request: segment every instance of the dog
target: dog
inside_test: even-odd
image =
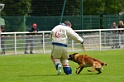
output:
[[[76,69],[76,74],[78,74],[84,69],[82,68],[89,67],[93,67],[93,70],[87,70],[90,72],[94,72],[95,70],[99,72],[96,74],[98,74],[102,73],[101,69],[102,71],[102,66],[107,66],[107,63],[104,63],[97,59],[90,57],[87,55],[81,55],[77,53],[73,53],[75,54],[70,54],[68,60],[74,61],[75,62],[79,64],[79,65]],[[78,72],[78,70],[79,70],[79,71]]]

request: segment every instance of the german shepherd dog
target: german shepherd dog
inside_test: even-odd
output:
[[[74,61],[75,62],[79,64],[79,65],[76,69],[76,74],[78,74],[84,69],[82,68],[89,67],[93,67],[93,70],[87,70],[90,72],[94,72],[95,70],[99,72],[97,74],[103,73],[100,71],[102,70],[102,66],[105,66],[103,65],[107,66],[107,63],[104,63],[99,60],[96,59],[88,56],[89,55],[81,55],[77,53],[73,53],[75,54],[70,54],[68,60]]]

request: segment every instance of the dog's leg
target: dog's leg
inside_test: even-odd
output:
[[[95,70],[99,71],[98,72],[97,74],[103,73],[101,72],[101,68],[96,68]]]
[[[103,73],[101,72],[101,68],[96,68],[92,70],[88,70],[88,72],[94,72],[95,70],[99,72],[97,74]]]
[[[76,69],[76,74],[79,74],[82,70],[84,68],[83,64],[80,64]],[[80,69],[78,72],[79,67]]]
[[[96,70],[94,69],[92,70],[88,70],[88,72],[94,72]]]
[[[76,73],[78,74],[82,71],[84,67],[81,67],[79,71]]]
[[[94,65],[92,70],[88,70],[88,72],[94,72],[96,69]]]
[[[101,64],[99,62],[95,61],[93,64],[93,70],[87,70],[90,72],[94,72],[95,70],[98,71],[98,74],[102,73],[101,72]]]
[[[76,75],[78,73],[78,69],[81,67],[77,67],[76,70]]]

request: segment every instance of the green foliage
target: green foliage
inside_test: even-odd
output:
[[[14,31],[24,31],[23,27],[24,29],[24,21],[23,20],[24,18],[20,16],[26,16],[30,10],[31,2],[30,4],[31,0],[2,0],[1,2],[5,4],[5,6],[2,12],[2,16],[6,16],[8,17],[3,17],[5,20],[7,32],[8,30],[11,31],[9,30]],[[14,17],[11,17],[12,16]],[[19,17],[16,17],[17,16]]]
[[[6,26],[6,31],[16,32],[17,31],[24,31],[24,16],[3,16],[3,17],[6,21],[5,20],[6,24],[5,23]]]
[[[1,2],[5,4],[5,7],[2,12],[2,15],[11,16],[20,16],[27,15],[28,11],[29,12],[31,4],[30,5],[31,0],[2,0]]]
[[[123,0],[83,0],[83,14],[86,15],[91,15],[106,14],[117,14],[121,11],[123,10]],[[62,11],[63,5],[64,0],[57,0],[59,1],[53,0],[32,0],[32,11],[31,15],[40,16],[60,16]],[[66,0],[66,5],[64,15],[78,15],[82,14],[80,13],[81,5],[80,7],[81,3],[81,0]]]
[[[122,2],[121,4],[122,0],[84,0],[84,14],[89,14],[87,15],[94,14],[118,14],[121,10],[122,12],[123,7],[122,6]]]
[[[2,15],[13,16],[20,16],[29,14],[33,16],[60,16],[62,11],[64,0],[2,0],[1,2],[5,4],[5,7],[2,13]],[[123,6],[124,4],[123,0],[83,0],[83,14],[86,15],[90,15],[107,14],[117,14],[121,11],[124,10]],[[66,0],[66,5],[64,13],[64,15],[80,15],[81,13],[80,14],[81,4],[81,0]]]
[[[98,82],[109,82],[107,81],[114,82],[123,82],[124,80],[123,81],[124,72],[123,74],[124,66],[124,54],[123,56],[124,50],[109,50],[107,51],[99,51],[81,52],[78,53],[83,54],[88,54],[88,55],[99,59],[104,62],[107,62],[108,64],[108,66],[104,66],[102,71],[103,73],[99,75],[96,75],[97,72],[94,72],[90,73],[86,71],[89,69],[93,69],[91,68],[85,68],[79,75],[75,74],[75,70],[78,65],[74,62],[70,61],[70,64],[73,72],[72,75],[65,75],[63,71],[62,70],[62,75],[60,75],[58,76],[54,66],[51,60],[50,59],[50,55],[46,54],[43,55],[39,54],[41,55],[36,54],[32,55],[22,55],[4,56],[0,56],[0,81],[3,82],[83,82],[93,82],[91,81]]]
[[[32,12],[31,11],[30,15],[35,16],[57,16],[61,15],[62,7],[63,9],[63,4],[64,0],[32,0],[31,3],[32,4],[31,8]]]
[[[1,0],[0,2],[5,4],[5,7],[2,12],[2,16],[33,16],[61,16],[64,0]],[[78,16],[76,15],[80,16],[81,14],[81,4],[83,5],[83,14],[86,15],[100,15],[100,27],[97,28],[102,28],[103,18],[103,14],[117,14],[122,11],[122,12],[124,11],[123,4],[124,6],[124,1],[122,0],[83,0],[83,2],[82,4],[82,0],[66,0],[66,4],[64,12],[64,16],[73,16],[71,15]],[[12,31],[24,31],[24,28],[26,28],[25,21],[23,23],[24,18],[17,18],[13,19],[5,19],[6,27],[7,29],[16,28],[11,30]],[[47,22],[42,19],[42,21],[40,18],[40,21],[45,22]],[[59,24],[54,20],[53,22],[56,24]],[[32,24],[33,23],[28,23],[28,26]],[[58,17],[58,20],[56,21],[59,21],[60,17]],[[30,21],[34,22],[36,21],[32,20]],[[88,28],[89,28],[89,26],[85,27]],[[11,25],[15,25],[14,27]],[[51,27],[53,26],[48,25]],[[78,26],[77,29],[79,28]],[[77,21],[76,19],[75,21]],[[38,20],[39,22],[39,19]],[[14,22],[11,22],[12,21]],[[46,28],[46,25],[45,26]]]
[[[118,14],[121,10],[122,12],[123,7],[121,7],[122,3],[121,5],[121,0],[105,0],[105,9],[104,14]]]

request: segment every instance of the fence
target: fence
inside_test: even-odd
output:
[[[102,24],[103,22],[103,28],[106,29],[110,29],[113,22],[116,22],[118,26],[120,20],[124,21],[124,15],[120,15],[116,14],[117,15],[103,15],[103,19]]]
[[[114,33],[113,35],[113,31],[122,30],[124,31],[123,27],[122,29],[100,29],[84,30],[75,30],[83,39],[84,37],[84,43],[86,51],[106,50],[113,49],[113,48],[116,49],[123,49],[124,47],[124,34]],[[27,35],[26,34],[30,32],[4,32],[6,33],[1,33],[2,35],[4,34],[5,45],[6,55],[10,55],[15,54],[15,55],[20,54],[24,54],[24,51],[26,43],[26,39]],[[35,35],[33,35],[31,36],[34,41],[33,40],[34,44],[34,53],[39,54],[50,53],[51,49],[51,42],[49,37],[50,31],[41,31],[39,32]],[[68,51],[71,52],[77,52],[82,51],[81,46],[79,43],[75,43],[74,41],[69,38],[68,45]],[[120,48],[118,47],[119,45],[120,47]],[[2,41],[2,38],[1,39]]]
[[[14,32],[27,31],[27,30],[34,22],[37,23],[38,27],[41,31],[46,31],[50,30],[55,26],[60,23],[60,16],[30,16],[32,17],[28,16],[3,16],[1,17],[5,19],[5,24],[7,25],[5,25],[7,33],[8,32]],[[73,25],[73,29],[75,30],[90,29],[99,29],[100,27],[100,16],[98,15],[86,15],[84,16],[83,17],[83,27],[80,26],[82,25],[81,22],[82,24],[81,20],[81,16],[65,16],[63,17],[63,21],[67,20],[71,21],[71,22]]]
[[[5,22],[6,26],[5,24],[6,30],[8,32],[15,32],[26,31],[31,25],[31,24],[35,22],[36,24],[37,22],[38,28],[42,31],[51,30],[55,25],[59,24],[60,18],[60,16],[30,16],[32,17],[28,16],[3,16],[4,20],[5,18]],[[68,20],[72,22],[73,28],[75,30],[79,30],[94,29],[101,29],[99,28],[109,29],[112,23],[115,22],[116,22],[118,26],[119,19],[120,20],[124,21],[124,15],[121,15],[121,16],[117,14],[118,15],[103,15],[102,19],[101,20],[100,15],[84,15],[83,18],[83,24],[81,21],[81,16],[63,16],[63,21]],[[83,26],[83,27],[81,26],[82,24]]]

